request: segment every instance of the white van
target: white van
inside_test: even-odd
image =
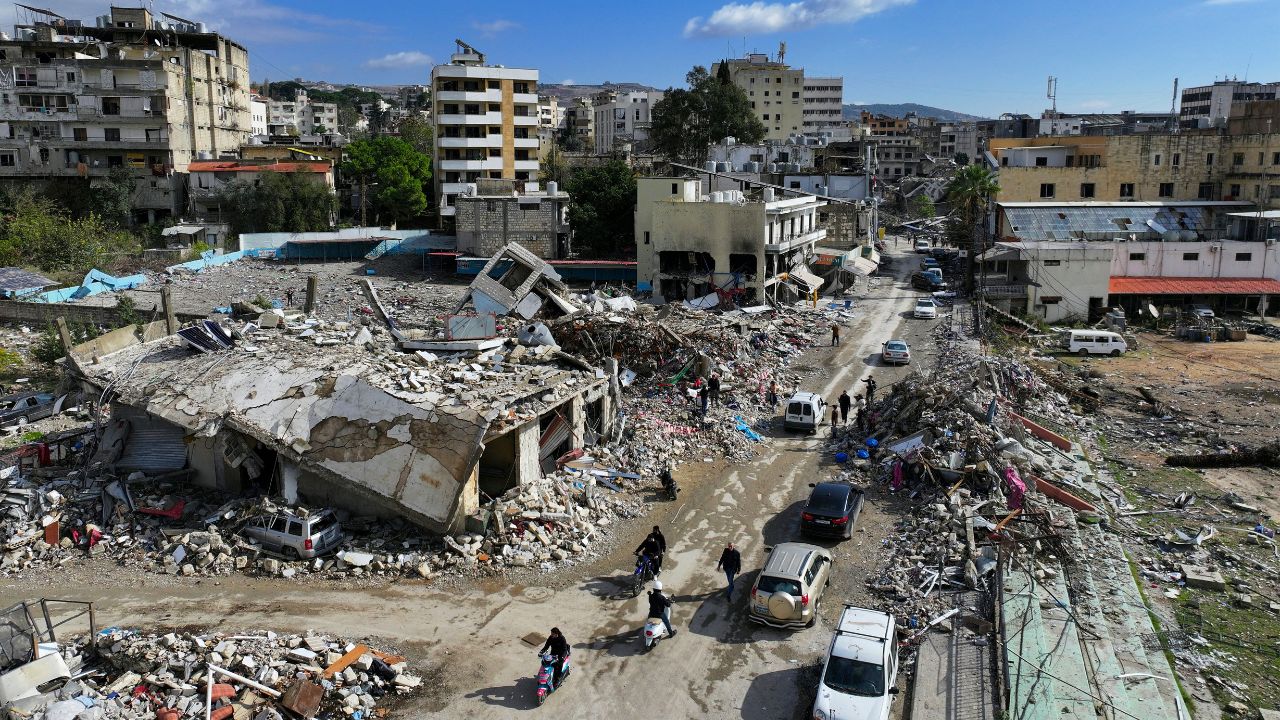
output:
[[[809,392],[798,392],[787,401],[784,419],[784,429],[815,431],[822,422],[826,412],[827,404],[819,395]]]
[[[1127,343],[1121,335],[1115,332],[1095,330],[1070,330],[1063,337],[1063,347],[1070,352],[1081,355],[1096,354],[1117,356],[1127,351]]]

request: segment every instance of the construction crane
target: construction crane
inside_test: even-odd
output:
[[[462,53],[468,53],[478,55],[480,65],[485,63],[485,56],[482,52],[460,39],[455,39],[455,42],[461,54]]]

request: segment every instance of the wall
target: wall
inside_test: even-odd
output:
[[[1108,303],[1111,264],[1113,249],[1111,243],[1089,243],[1084,245],[1061,243],[1065,247],[1022,249],[1022,256],[1028,260],[1028,273],[1032,281],[1040,285],[1028,287],[1028,297],[1033,313],[1052,323],[1088,319],[1090,298],[1099,298],[1102,306]],[[1057,297],[1061,299],[1055,304],[1043,304],[1043,297]],[[1059,266],[1045,266],[1045,261],[1057,261]]]
[[[1160,277],[1241,278],[1262,278],[1280,280],[1280,244],[1254,242],[1223,241],[1219,242],[1133,242],[1117,243],[1115,255],[1109,267],[1113,276]],[[1249,253],[1249,261],[1236,260],[1239,253]],[[1198,257],[1194,260],[1184,259],[1185,253],[1195,253]],[[1142,259],[1131,259],[1136,254],[1144,255]]]
[[[696,201],[700,192],[700,185],[698,181],[687,178],[670,177],[637,178],[637,201],[635,213],[635,238],[637,249],[637,278],[640,283],[652,283],[658,268],[655,246],[652,244],[654,213],[658,203],[676,200],[688,202]],[[671,191],[674,184],[676,192]]]
[[[537,202],[529,202],[525,199],[484,197],[471,198],[459,197],[456,202],[456,228],[459,250],[481,257],[491,257],[509,242],[516,242],[543,259],[557,259],[557,232],[560,216],[560,201],[544,197],[533,196]]]

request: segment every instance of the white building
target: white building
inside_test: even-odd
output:
[[[313,135],[337,132],[338,127],[337,105],[332,103],[317,103],[310,100],[305,91],[299,89],[294,101],[271,101],[268,108],[268,135]]]
[[[1064,117],[1055,115],[1051,113],[1047,113],[1040,119],[1039,124],[1038,134],[1042,136],[1055,136],[1082,135],[1083,119],[1079,117]]]
[[[803,131],[808,133],[844,126],[843,111],[843,77],[809,77],[805,76],[804,80],[803,101]]]
[[[268,117],[270,101],[260,96],[253,95],[250,100],[250,135],[256,137],[268,135]]]
[[[1179,114],[1179,125],[1184,128],[1205,128],[1225,124],[1231,113],[1231,104],[1259,100],[1273,100],[1280,96],[1280,82],[1270,83],[1244,82],[1232,79],[1215,82],[1211,85],[1185,88],[1181,94]]]
[[[613,152],[616,145],[628,146],[631,151],[645,151],[648,141],[652,107],[663,98],[664,92],[624,92],[604,91],[593,96],[593,107],[595,115],[595,154],[602,155]]]
[[[539,99],[537,94],[538,70],[486,65],[484,54],[461,42],[448,63],[432,68],[431,79],[435,144],[433,162],[433,178],[442,216],[455,216],[454,200],[460,193],[475,193],[475,182],[482,178],[503,178],[522,181],[536,180],[539,168]]]

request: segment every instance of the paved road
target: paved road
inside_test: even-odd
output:
[[[622,552],[593,566],[618,569],[617,573],[593,576],[559,590],[497,584],[450,592],[406,582],[376,591],[337,591],[292,583],[240,577],[186,582],[162,577],[95,593],[106,623],[146,627],[269,627],[279,631],[312,629],[355,636],[367,634],[397,639],[401,648],[447,668],[429,680],[430,691],[396,714],[422,718],[521,717],[533,708],[535,651],[520,639],[559,624],[574,646],[574,676],[544,707],[561,719],[622,717],[779,719],[807,717],[817,669],[842,601],[865,601],[864,578],[875,566],[881,545],[899,512],[883,494],[872,491],[853,540],[835,545],[834,578],[817,627],[791,633],[757,626],[745,620],[745,591],[726,602],[714,563],[727,540],[742,546],[745,572],[739,583],[748,589],[764,557],[762,546],[797,538],[798,513],[811,483],[834,473],[819,436],[773,437],[758,462],[734,466],[696,464],[683,469],[681,499],[656,510],[672,547],[662,577],[677,602],[672,618],[680,634],[643,656],[637,634],[646,614],[644,599],[618,595],[630,557]],[[873,371],[883,391],[910,368],[880,368],[878,353],[883,341],[900,336],[912,344],[916,365],[932,364],[932,322],[908,318],[917,293],[901,280],[884,280],[857,304],[857,316],[845,330],[840,348],[816,348],[801,361],[824,370],[828,380],[821,394],[831,399]],[[63,581],[34,591],[50,597],[82,597],[69,572]],[[0,587],[0,603],[32,596],[33,588],[16,583]],[[901,255],[895,272],[904,279],[915,256]]]

